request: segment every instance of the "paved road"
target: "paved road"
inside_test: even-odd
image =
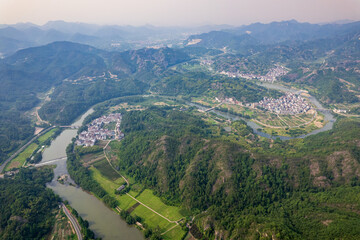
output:
[[[4,170],[8,162],[9,162],[13,159],[19,154],[34,141],[40,136],[47,132],[51,129],[55,127],[54,125],[53,127],[51,127],[42,131],[36,135],[28,142],[24,145],[17,151],[12,155],[4,162],[0,165],[0,173]]]
[[[71,223],[73,226],[77,235],[78,239],[78,240],[82,240],[81,228],[78,222],[69,211],[66,206],[62,203],[61,204],[62,208],[64,212],[71,222]]]

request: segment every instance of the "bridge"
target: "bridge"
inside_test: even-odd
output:
[[[316,108],[316,110],[321,111],[331,111],[331,109],[320,108]]]
[[[53,159],[52,159],[48,161],[40,163],[34,165],[34,167],[38,167],[46,165],[52,163],[62,160],[66,160],[68,158],[65,156],[61,157]]]
[[[221,103],[215,106],[216,107],[209,108],[205,110],[204,111],[204,112],[208,112],[215,109],[223,104],[224,103]]]
[[[66,128],[77,129],[81,126],[76,126],[72,125],[70,126],[58,126],[61,128]]]

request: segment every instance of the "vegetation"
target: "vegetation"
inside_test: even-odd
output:
[[[278,63],[292,70],[281,79],[281,83],[306,89],[329,107],[340,106],[359,113],[359,42],[358,23],[346,25],[310,25],[290,21],[285,23],[258,24],[222,31],[215,31],[190,37],[184,44],[188,44],[184,49],[148,48],[124,52],[106,52],[89,46],[66,42],[59,42],[40,47],[25,49],[0,61],[0,163],[34,135],[34,124],[23,115],[39,103],[38,95],[54,87],[54,91],[38,112],[42,118],[54,124],[67,125],[92,105],[105,101],[86,119],[86,123],[110,109],[124,113],[121,128],[126,137],[119,143],[111,143],[113,165],[130,180],[130,184],[121,195],[114,191],[125,182],[103,159],[82,165],[81,157],[101,155],[102,147],[80,148],[70,144],[67,150],[69,174],[85,190],[93,193],[111,208],[121,207],[120,215],[130,224],[141,222],[145,228],[145,236],[154,239],[182,238],[186,230],[136,202],[131,195],[173,221],[186,216],[194,216],[193,231],[202,237],[210,239],[357,239],[360,235],[359,228],[360,152],[359,148],[360,124],[358,120],[339,117],[333,130],[305,138],[286,141],[266,139],[255,135],[243,121],[231,122],[210,113],[201,113],[186,105],[185,101],[175,105],[172,98],[187,100],[201,99],[201,105],[216,97],[233,97],[244,103],[257,102],[265,96],[276,97],[281,94],[238,78],[230,78],[213,74],[215,70],[264,74]],[[50,178],[49,170],[21,170],[13,179],[0,180],[0,238],[44,238],[52,224],[56,198],[44,185],[46,179]],[[296,126],[302,121],[285,115],[283,121],[272,119],[266,123],[286,128],[280,131],[271,129],[272,134],[287,134],[294,136],[314,129],[313,124],[307,128],[287,129],[285,125]],[[40,145],[50,143],[50,131],[31,145],[13,162],[18,167],[33,154],[35,162],[41,160]],[[229,112],[252,119],[259,112],[244,108],[239,111],[230,107]],[[166,98],[137,96],[147,92],[152,95],[166,95]],[[92,233],[85,231],[85,235],[92,238]],[[158,108],[150,105],[165,105]],[[84,220],[81,225],[88,227]]]
[[[238,79],[220,76],[215,76],[202,72],[190,72],[188,73],[173,73],[168,76],[165,76],[161,81],[151,88],[151,90],[165,95],[183,95],[187,97],[210,96],[214,98],[217,97],[234,97],[240,101],[249,103],[250,102],[256,102],[261,100],[264,96],[273,97],[281,96],[280,92],[273,90],[267,90],[267,89],[250,82]]]
[[[38,163],[42,160],[42,156],[43,146],[51,145],[50,144],[52,139],[53,139],[61,133],[61,129],[57,128],[54,128],[38,138],[26,148],[15,158],[6,165],[5,171],[7,171],[20,168],[26,164],[26,162],[34,163]]]
[[[74,215],[78,222],[81,228],[81,233],[83,237],[83,239],[87,240],[94,239],[102,239],[100,238],[95,238],[95,233],[90,229],[89,228],[89,223],[88,221],[83,219],[74,208],[73,208],[68,204],[66,204],[66,207],[71,211],[72,215]]]
[[[306,203],[299,208],[310,213],[318,212],[320,216],[310,221],[316,221],[320,224],[310,224],[303,226],[291,224],[294,208],[293,202],[322,195],[320,193],[332,186],[344,185],[345,191],[356,191],[351,188],[359,183],[354,177],[360,166],[356,160],[357,156],[353,149],[357,149],[354,140],[360,136],[360,123],[348,120],[341,120],[332,131],[323,133],[304,139],[297,139],[286,142],[274,141],[270,147],[268,140],[252,138],[250,144],[236,139],[249,135],[248,131],[236,133],[237,138],[232,137],[234,133],[223,132],[217,136],[216,127],[202,121],[190,113],[171,110],[165,107],[161,108],[154,107],[143,111],[127,112],[123,118],[122,127],[127,136],[118,146],[120,170],[150,188],[166,202],[186,206],[195,214],[207,210],[198,216],[196,221],[207,238],[214,238],[216,230],[225,238],[242,238],[256,234],[253,225],[261,230],[259,234],[277,235],[283,238],[302,238],[311,239],[318,230],[315,226],[327,224],[326,217],[341,224],[333,230],[326,230],[325,226],[321,237],[325,239],[331,236],[340,236],[342,224],[356,225],[359,217],[350,213],[345,209],[338,209],[340,215],[326,215],[321,203],[316,201],[307,207]],[[347,164],[340,162],[345,160],[357,168],[351,171],[345,170]],[[350,142],[335,147],[341,139]],[[141,208],[136,208],[133,213],[143,217],[140,213]],[[335,168],[328,170],[333,161],[338,162]],[[355,216],[342,223],[343,216]],[[247,153],[242,149],[251,149],[252,157]],[[348,236],[358,236],[358,232],[354,231]],[[351,204],[357,207],[358,201],[354,200]],[[204,230],[204,226],[214,226]],[[309,195],[310,188],[314,195]],[[284,212],[283,208],[291,212]],[[234,129],[242,129],[238,126]]]
[[[20,168],[26,161],[30,160],[30,158],[34,152],[35,151],[37,150],[38,146],[36,143],[32,143],[22,152],[14,159],[10,162],[8,164],[5,169],[6,172],[15,168],[16,169]]]
[[[55,211],[58,207],[57,203],[59,200],[52,191],[46,188],[45,183],[51,181],[53,176],[52,169],[48,168],[41,169],[21,169],[18,174],[17,173],[13,179],[0,179],[0,239],[43,239],[49,234],[53,226],[55,219]]]

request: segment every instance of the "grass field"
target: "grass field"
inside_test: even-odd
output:
[[[124,195],[120,196],[115,194],[115,189],[116,189],[120,186],[126,182],[121,178],[119,178],[115,181],[112,181],[101,175],[100,171],[94,167],[90,167],[90,169],[92,176],[104,189],[108,194],[116,198],[119,202],[119,207],[126,210],[136,203],[137,202],[129,197],[130,196]]]
[[[39,146],[35,143],[32,143],[22,152],[15,158],[10,162],[7,165],[5,169],[5,171],[9,171],[14,168],[18,168],[22,166],[25,162],[27,158],[29,158],[32,154],[37,148]]]
[[[38,138],[39,143],[41,144],[46,141],[46,140],[52,136],[57,129],[55,129],[57,128],[53,129],[43,135]]]
[[[85,163],[91,162],[102,157],[105,158],[103,152],[97,152],[99,153],[94,153],[88,154],[81,156],[81,161]]]
[[[140,201],[145,203],[146,201],[146,205],[173,221],[176,221],[184,217],[180,212],[180,208],[178,207],[172,206],[168,206],[161,201],[158,197],[153,194],[151,190],[147,189],[146,189],[136,198]]]
[[[181,240],[185,233],[185,231],[183,231],[179,225],[174,228],[170,230],[170,231],[163,235],[163,238],[166,240]]]
[[[93,166],[89,168],[91,172],[92,176],[105,190],[109,195],[114,197],[118,200],[120,209],[127,210],[137,202],[127,195],[116,195],[114,190],[124,183],[124,181],[122,178],[118,178],[114,181],[111,180],[103,175],[101,171]],[[152,190],[145,189],[140,195],[137,199],[162,215],[171,220],[178,220],[184,216],[180,214],[180,208],[166,205],[157,196],[153,195]],[[153,228],[159,227],[163,233],[175,225],[175,223],[171,223],[157,214],[153,212],[144,206],[142,205],[137,206],[131,214],[131,215],[136,216],[134,215],[140,216],[149,227]],[[186,233],[179,227],[175,227],[175,228],[163,235],[164,239],[180,239]],[[143,187],[137,184],[137,187],[130,191],[129,194],[133,196],[138,195],[138,191]]]
[[[121,177],[109,164],[106,159],[104,159],[102,160],[97,162],[92,165],[101,172],[101,174],[110,180],[114,181],[119,178]]]

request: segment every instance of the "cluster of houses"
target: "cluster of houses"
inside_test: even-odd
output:
[[[268,73],[265,75],[254,74],[250,73],[233,72],[229,72],[223,71],[219,73],[231,77],[239,77],[251,80],[251,79],[255,79],[266,82],[271,82],[272,84],[275,80],[276,82],[276,78],[287,74],[288,72],[285,67],[281,66],[276,66],[276,68],[274,68],[270,69]]]
[[[220,103],[237,105],[242,106],[253,108],[257,107],[261,107],[275,113],[280,114],[288,114],[292,115],[306,112],[312,108],[307,101],[299,95],[291,93],[286,93],[286,95],[276,99],[266,97],[258,103],[243,103],[239,101],[234,97],[230,97],[220,98],[216,97],[215,100]]]
[[[266,97],[258,103],[255,104],[255,107],[259,106],[272,112],[279,114],[285,114],[296,115],[294,114],[304,113],[311,109],[311,107],[306,100],[299,95],[291,93],[286,93],[286,95],[281,97],[278,99],[268,98]]]
[[[120,127],[122,116],[120,113],[113,113],[106,116],[103,116],[94,120],[89,124],[87,125],[88,129],[89,130],[81,132],[78,136],[78,138],[75,143],[78,145],[83,146],[93,146],[96,142],[98,140],[116,139],[121,140],[124,136],[124,134],[120,131]],[[116,125],[114,130],[104,129],[104,125],[108,124],[116,121]]]
[[[256,103],[243,103],[237,100],[236,98],[232,97],[228,98],[230,97],[221,98],[215,97],[215,100],[220,103],[229,104],[231,104],[235,105],[248,107],[253,108],[255,107]]]

